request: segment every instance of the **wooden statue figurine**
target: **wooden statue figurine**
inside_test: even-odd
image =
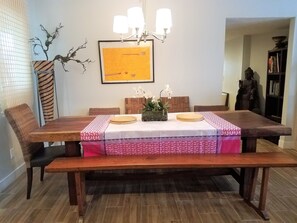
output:
[[[260,114],[259,98],[258,93],[258,85],[256,80],[254,80],[254,72],[249,66],[245,71],[245,80],[239,80],[239,88],[238,93],[236,99],[235,110],[249,110],[254,112]]]

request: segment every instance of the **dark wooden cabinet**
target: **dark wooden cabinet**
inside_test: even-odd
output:
[[[287,48],[279,48],[281,49],[276,49],[268,51],[267,64],[267,76],[266,89],[265,112],[265,116],[270,119],[279,123],[281,123],[282,111],[285,86],[286,67],[287,57]],[[272,137],[268,139],[276,144],[278,144],[279,137]]]
[[[265,116],[270,119],[275,121],[281,123],[282,112],[285,84],[287,53],[287,48],[283,48],[279,49],[276,49],[268,51],[267,68],[266,96],[265,107]]]

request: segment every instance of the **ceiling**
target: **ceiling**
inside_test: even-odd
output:
[[[290,22],[290,18],[227,18],[226,23],[226,40],[237,37],[237,36],[248,35],[253,35],[271,32],[276,30],[280,30],[289,29]]]

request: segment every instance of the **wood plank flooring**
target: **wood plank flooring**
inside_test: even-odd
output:
[[[87,223],[214,223],[244,222],[249,223],[272,222],[276,223],[283,222],[290,223],[297,222],[297,168],[273,168],[270,175],[267,208],[271,221],[263,221],[242,199],[238,194],[238,184],[231,176],[220,176],[210,177],[198,176],[194,174],[168,178],[143,179],[119,181],[111,180],[87,181],[87,201],[88,205],[84,220]],[[39,170],[35,170],[31,199],[26,201],[26,175],[24,174],[6,190],[0,194],[0,222],[20,222],[41,223],[60,222],[67,223],[79,222],[83,220],[78,218],[77,207],[69,205],[66,178],[66,174],[46,174],[44,182],[39,182]],[[275,151],[279,148],[266,140],[258,140],[258,151]],[[297,157],[297,150],[290,149],[285,151]],[[256,200],[258,199],[259,191],[257,187]]]

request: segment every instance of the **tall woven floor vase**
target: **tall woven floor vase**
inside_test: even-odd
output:
[[[38,87],[38,92],[43,114],[44,122],[45,123],[46,123],[53,120],[54,119],[55,97],[55,89],[54,68],[54,62],[52,61],[43,60],[41,61],[32,61],[33,65],[34,71],[37,77]]]

